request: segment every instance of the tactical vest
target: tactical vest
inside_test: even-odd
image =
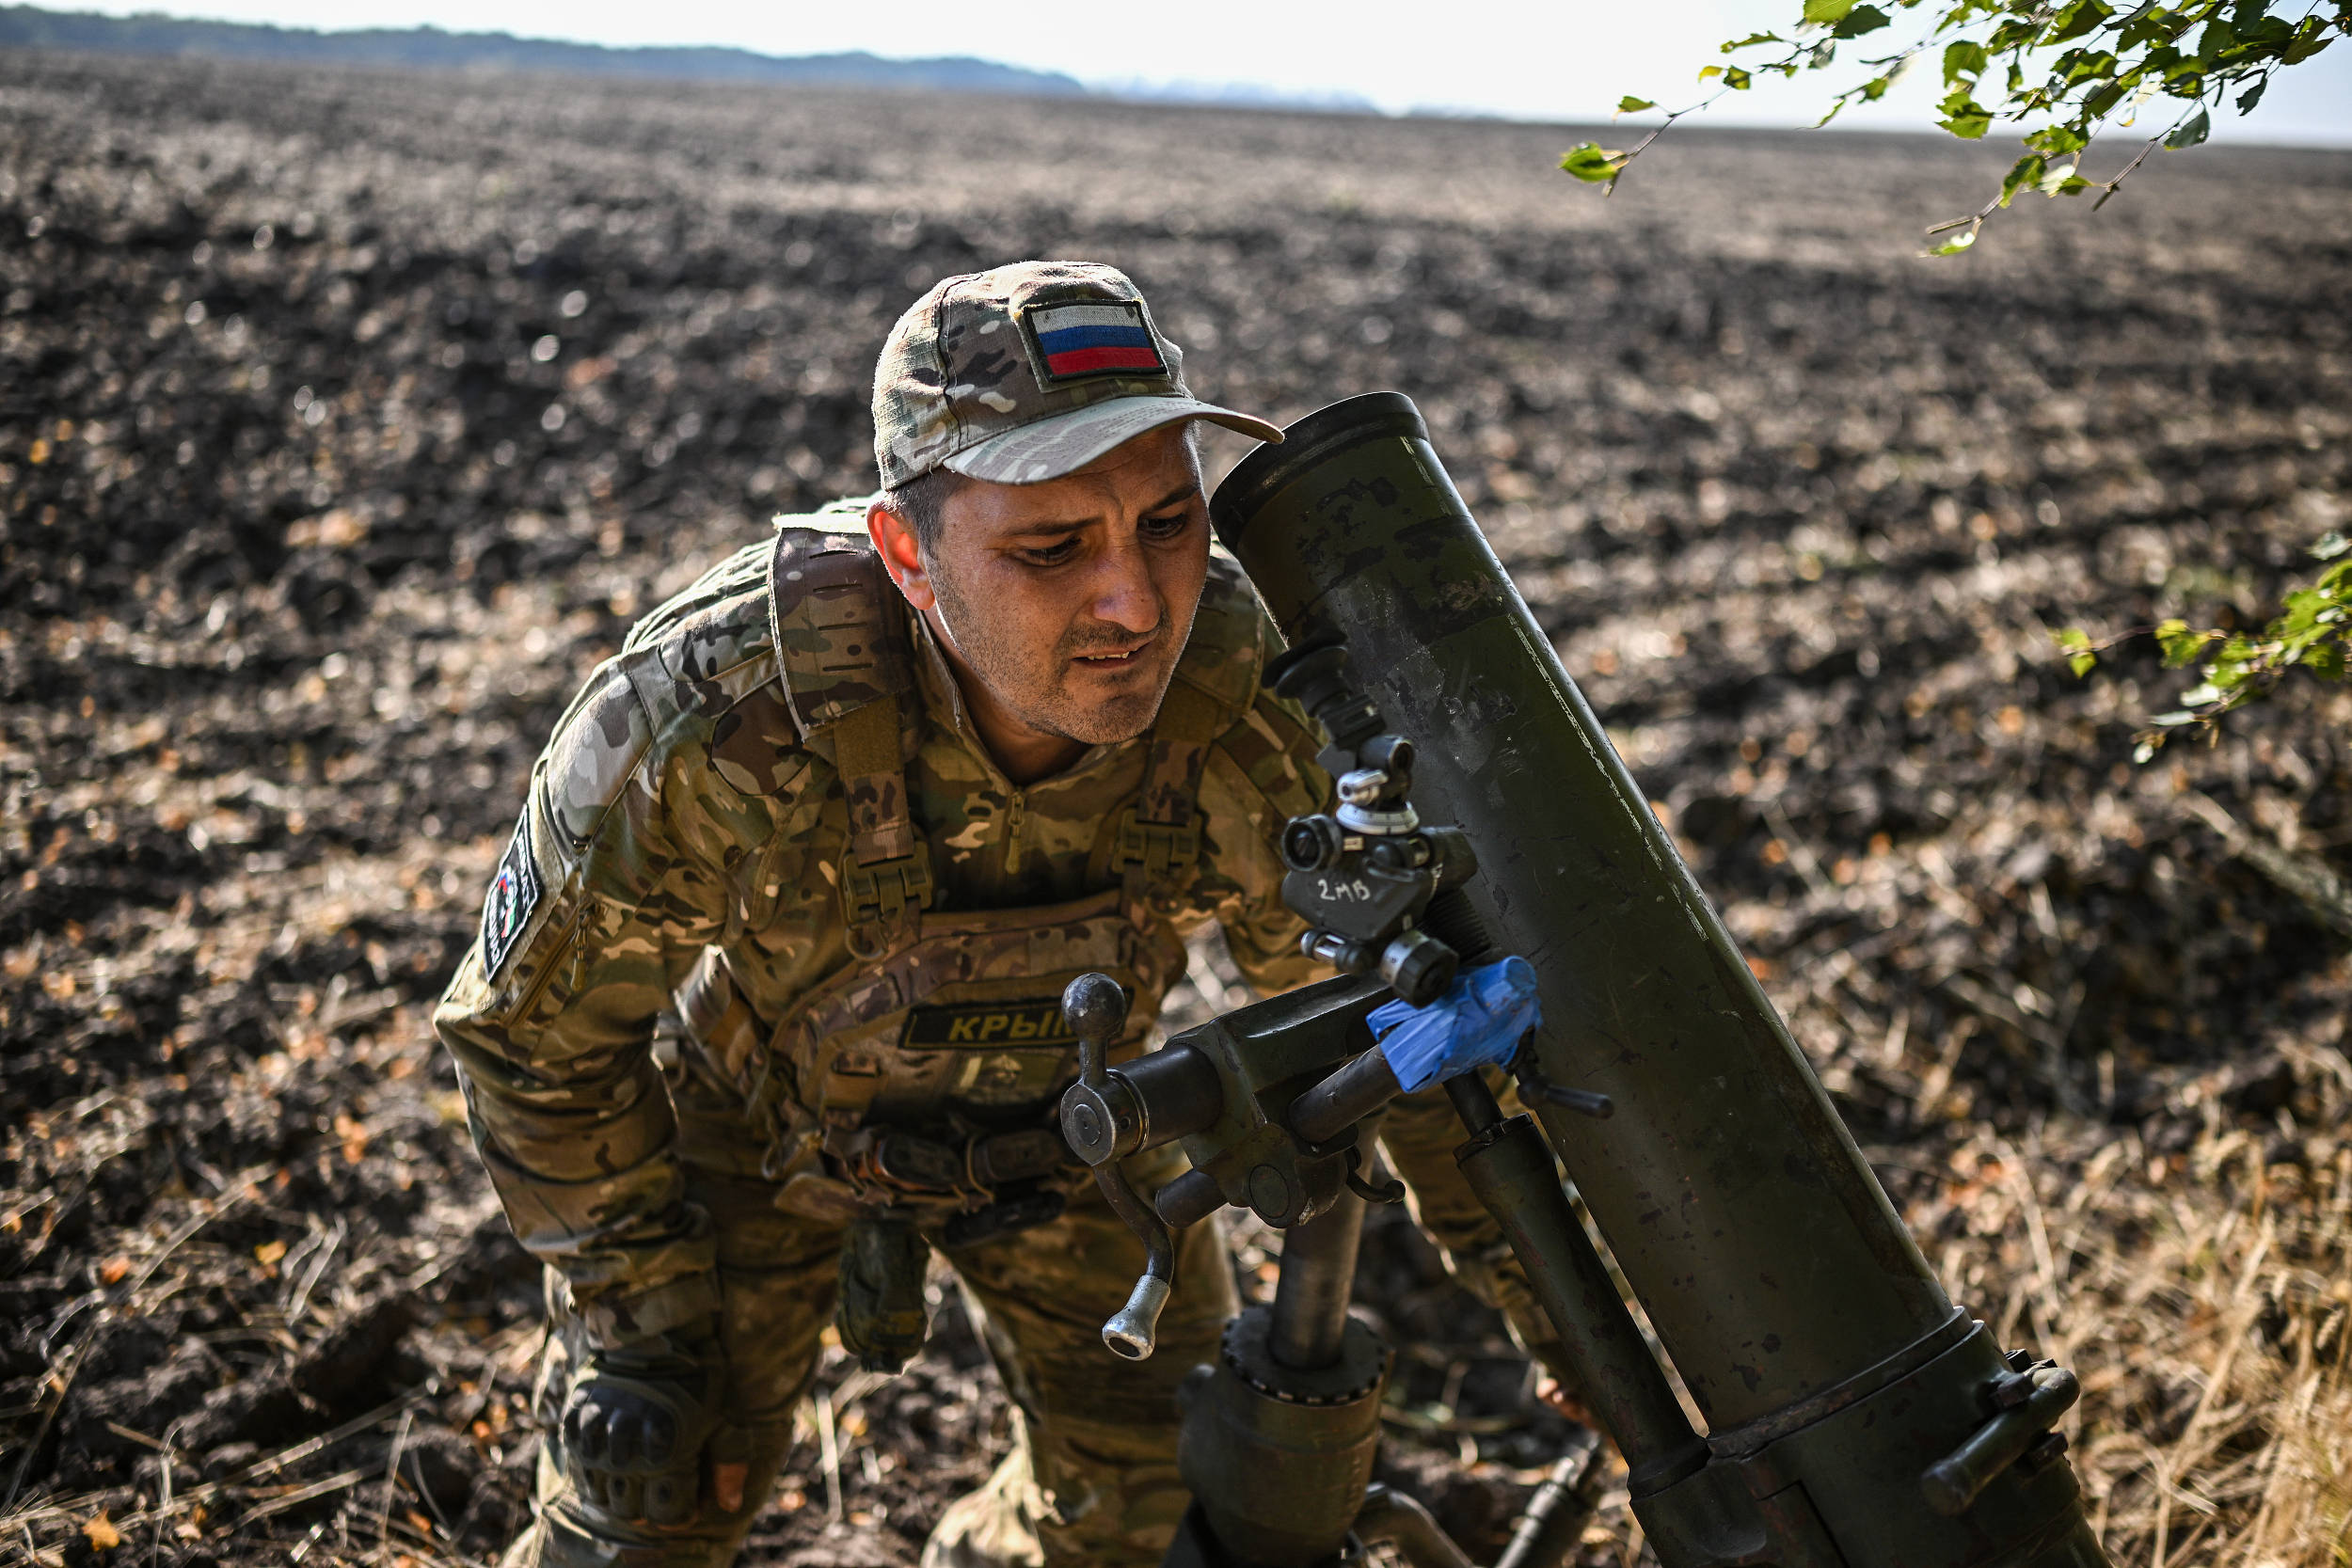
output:
[[[1093,895],[1048,907],[946,911],[904,772],[922,744],[925,721],[907,609],[865,534],[783,523],[765,561],[771,626],[789,717],[803,745],[833,765],[849,809],[849,840],[835,872],[850,960],[775,1019],[754,1019],[728,974],[724,951],[707,950],[677,999],[690,1036],[744,1095],[770,1145],[763,1173],[784,1184],[779,1206],[812,1216],[847,1219],[877,1202],[966,1212],[1000,1206],[1003,1191],[1080,1179],[1051,1122],[1059,1093],[1075,1075],[1076,1043],[1060,1021],[1059,996],[1070,980],[1090,971],[1111,974],[1131,995],[1128,1025],[1113,1059],[1138,1052],[1186,958],[1175,923],[1201,856],[1198,797],[1208,751],[1248,711],[1263,655],[1258,606],[1231,562],[1216,563],[1185,652],[1149,737],[1143,781],[1128,803],[1103,822],[1089,863]],[[743,586],[741,565],[711,574],[710,587]]]

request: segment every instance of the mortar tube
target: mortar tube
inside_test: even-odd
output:
[[[1278,1363],[1303,1370],[1327,1367],[1341,1356],[1366,1202],[1351,1191],[1343,1190],[1331,1209],[1318,1217],[1286,1230],[1273,1305],[1269,1350]]]

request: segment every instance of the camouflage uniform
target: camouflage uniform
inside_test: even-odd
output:
[[[1190,1228],[1154,1358],[1121,1363],[1098,1337],[1143,1265],[1143,1253],[1051,1131],[1053,1108],[1076,1064],[1056,1004],[1063,983],[1089,969],[1113,974],[1136,998],[1120,1054],[1140,1051],[1193,928],[1216,920],[1247,978],[1271,991],[1314,977],[1278,891],[1285,818],[1322,806],[1327,788],[1302,715],[1258,689],[1274,634],[1233,562],[1216,556],[1190,640],[1152,733],[1089,751],[1062,773],[1015,788],[991,759],[932,636],[884,578],[851,507],[784,523],[650,616],[584,686],[541,758],[470,952],[435,1019],[462,1072],[472,1133],[518,1237],[551,1267],[563,1339],[548,1372],[583,1351],[715,1325],[721,1430],[712,1449],[749,1465],[743,1507],[673,1531],[626,1528],[573,1493],[558,1455],[542,1458],[540,1518],[516,1556],[571,1563],[724,1564],[764,1503],[833,1307],[845,1233],[880,1212],[907,1216],[957,1271],[1018,1416],[1022,1444],[984,1492],[950,1510],[927,1561],[1155,1562],[1186,1500],[1175,1471],[1176,1382],[1213,1353],[1235,1296],[1217,1226]],[[1438,1096],[1392,1114],[1386,1141],[1433,1231],[1473,1288],[1536,1323],[1497,1233],[1453,1169],[1451,1113]],[[657,1020],[674,1010],[686,1024],[676,1063],[656,1065]],[[1182,1157],[1168,1149],[1136,1162],[1146,1191],[1177,1174]]]

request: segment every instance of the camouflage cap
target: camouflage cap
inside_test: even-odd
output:
[[[1181,350],[1161,334],[1138,291],[1124,274],[1105,264],[1065,261],[1025,261],[980,273],[950,277],[934,285],[895,324],[878,362],[872,397],[877,461],[883,486],[894,487],[943,467],[968,477],[1003,483],[1033,483],[1065,475],[1140,434],[1178,420],[1206,420],[1266,442],[1282,439],[1274,424],[1193,399],[1183,381]]]

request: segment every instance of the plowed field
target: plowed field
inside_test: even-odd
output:
[[[333,73],[0,55],[0,1552],[58,1563],[479,1563],[516,1528],[536,1444],[537,1275],[494,1212],[427,1024],[552,719],[635,615],[783,511],[871,485],[865,384],[887,323],[939,274],[1039,254],[1114,261],[1142,282],[1204,394],[1280,419],[1380,386],[1411,392],[1504,559],[1796,1029],[1952,1290],[2002,1332],[2082,1371],[2073,1449],[2117,1561],[2323,1564],[2345,1550],[2352,1179],[2347,943],[2235,854],[2215,822],[2342,868],[2352,842],[2352,697],[2312,684],[2136,768],[2130,732],[2185,684],[2139,637],[2082,683],[2051,653],[2049,628],[2255,617],[2352,503],[2352,156],[2245,150],[2156,155],[2101,214],[2029,201],[1958,261],[1919,260],[1921,226],[1978,206],[2003,155],[1929,139],[1675,132],[1608,202],[1550,170],[1569,130],[1123,106]],[[929,1359],[888,1385],[829,1364],[756,1560],[905,1564],[941,1508],[1002,1451],[1004,1406],[952,1299]],[[1495,1324],[1393,1224],[1368,1249],[1362,1300],[1414,1354],[1396,1397],[1389,1462],[1486,1552],[1562,1426],[1533,1415]],[[1586,1541],[1594,1563],[1640,1552],[1618,1491]]]

